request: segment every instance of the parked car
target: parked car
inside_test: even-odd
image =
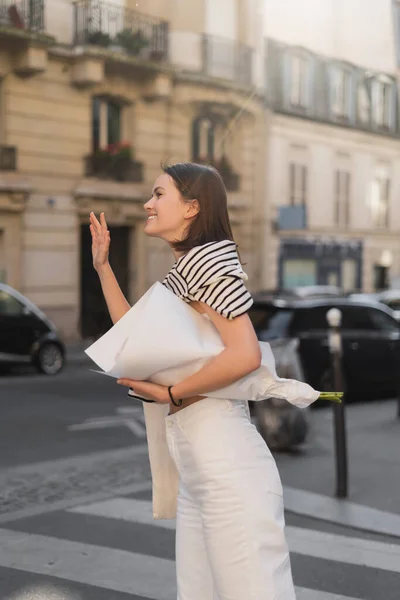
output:
[[[56,327],[40,309],[19,292],[6,284],[0,282],[0,363],[14,364],[25,363],[32,363],[39,372],[50,375],[58,374],[63,367],[65,362],[65,347],[57,333]]]
[[[349,297],[355,300],[363,301],[365,300],[369,301],[371,300],[380,302],[384,304],[393,310],[394,316],[396,320],[400,321],[400,290],[396,289],[392,289],[373,293],[358,294],[354,293],[349,296]]]
[[[330,356],[328,344],[328,327],[326,317],[327,311],[334,306],[342,311],[342,339],[345,386],[348,398],[373,396],[379,398],[397,393],[400,368],[400,325],[395,319],[391,310],[378,302],[357,301],[349,298],[334,298],[299,300],[276,299],[268,300],[255,294],[255,301],[249,313],[259,340],[271,342],[278,339],[290,339],[297,338],[299,342],[298,350],[304,374],[305,380],[316,389],[323,390],[329,385],[330,367]]]

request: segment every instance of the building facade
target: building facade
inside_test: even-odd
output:
[[[267,185],[268,204],[265,215],[264,255],[270,256],[264,263],[263,286],[289,288],[299,285],[323,284],[340,286],[346,290],[370,291],[400,284],[400,134],[395,33],[392,1],[374,0],[367,3],[358,0],[318,2],[311,0],[300,2],[267,0],[267,57],[266,64],[268,100],[272,113],[269,119]]]
[[[132,303],[155,281],[162,278],[174,259],[163,243],[143,236],[144,203],[150,196],[153,183],[160,172],[160,163],[190,160],[204,161],[219,167],[228,191],[230,213],[236,238],[249,275],[250,288],[259,288],[261,269],[259,257],[265,157],[263,2],[256,0],[147,0],[144,4],[130,0],[77,0],[2,0],[0,6],[0,278],[26,295],[52,318],[67,339],[98,336],[110,325],[96,273],[92,269],[88,218],[90,211],[106,213],[112,237],[110,260],[122,289]]]

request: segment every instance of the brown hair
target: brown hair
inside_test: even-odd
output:
[[[162,165],[163,171],[171,177],[184,200],[197,200],[199,204],[199,212],[191,221],[184,239],[170,243],[174,250],[185,253],[195,247],[210,242],[228,240],[234,241],[228,214],[226,188],[220,175],[214,167],[188,162],[178,163],[170,166]]]

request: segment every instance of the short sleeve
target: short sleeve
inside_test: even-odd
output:
[[[253,303],[251,295],[246,288],[244,282],[248,278],[242,269],[234,242],[228,240],[223,242],[215,242],[199,247],[187,255],[188,259],[180,265],[180,274],[185,281],[190,299],[205,303],[227,319],[232,319],[247,312]]]

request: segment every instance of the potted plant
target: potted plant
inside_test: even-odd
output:
[[[149,45],[149,41],[139,29],[135,31],[129,28],[125,28],[116,35],[115,42],[116,44],[124,48],[128,54],[133,55],[138,55],[142,49],[147,47]]]
[[[132,149],[129,142],[117,142],[119,143],[108,145],[107,150],[110,156],[110,169],[114,178],[120,181],[126,180],[127,174],[132,162]]]
[[[111,43],[111,39],[110,35],[106,33],[99,30],[100,31],[96,31],[88,32],[86,39],[87,43],[104,47],[108,47]]]

